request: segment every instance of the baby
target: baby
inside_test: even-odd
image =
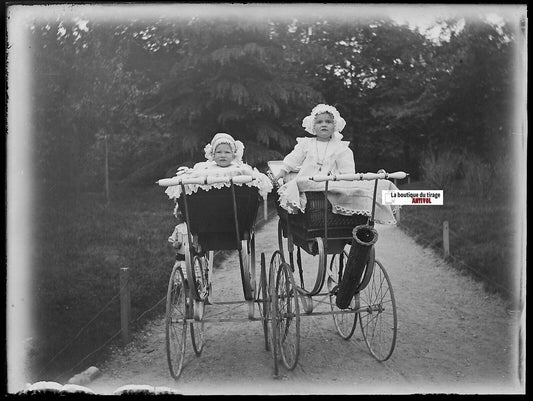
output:
[[[285,182],[278,190],[280,206],[292,214],[305,211],[307,201],[305,191],[323,191],[325,187],[324,183],[310,181],[306,178],[313,175],[340,174],[355,173],[355,164],[353,152],[348,146],[349,142],[340,140],[344,137],[340,133],[347,124],[335,107],[324,104],[319,104],[312,110],[310,115],[304,118],[302,124],[306,131],[314,135],[314,138],[297,138],[297,143],[293,150],[283,160],[283,165],[274,180],[285,178]],[[374,181],[336,181],[329,183],[327,197],[332,206],[332,212],[337,214],[346,215],[361,214],[370,217],[374,202],[373,195]],[[394,215],[399,207],[382,204],[381,195],[377,195],[375,202],[375,222],[383,224],[396,224]],[[398,190],[392,182],[383,179],[378,181],[377,194],[382,194],[382,190]],[[288,173],[296,173],[296,177],[289,181]]]
[[[294,148],[283,160],[283,165],[275,180],[286,177],[289,172],[297,172],[296,177],[279,188],[278,192],[280,205],[290,213],[304,212],[307,201],[305,195],[298,187],[298,178],[312,176],[316,174],[342,174],[355,172],[355,164],[353,152],[348,146],[350,142],[340,140],[344,137],[340,133],[347,124],[335,107],[324,104],[319,104],[312,110],[310,115],[304,118],[302,125],[306,131],[315,136],[314,138],[305,137],[297,138],[297,143]]]
[[[244,146],[242,142],[234,139],[231,135],[224,133],[217,133],[208,145],[204,146],[205,156],[208,161],[196,163],[192,169],[185,167],[178,168],[177,176],[183,175],[187,175],[191,177],[216,176],[223,176],[232,177],[240,175],[251,175],[255,180],[249,184],[257,187],[261,196],[265,199],[273,187],[271,182],[266,175],[242,161],[244,150]],[[174,231],[168,240],[178,249],[178,254],[182,253],[183,245],[187,239],[187,228],[179,210],[177,202],[174,210],[174,214],[180,223],[175,227]],[[220,188],[225,185],[230,185],[226,183],[218,183],[209,185],[193,184],[188,184],[185,186],[187,194],[195,192],[200,188],[207,190],[214,188]],[[179,184],[178,186],[169,186],[165,192],[171,198],[177,199],[181,194],[182,189]]]

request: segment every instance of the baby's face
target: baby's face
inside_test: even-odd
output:
[[[219,144],[216,148],[214,154],[214,160],[217,165],[221,167],[228,167],[231,163],[235,157],[235,156],[229,144]]]
[[[325,139],[329,139],[333,134],[335,126],[334,125],[334,120],[332,115],[326,112],[316,115],[314,122],[314,130],[318,138]]]

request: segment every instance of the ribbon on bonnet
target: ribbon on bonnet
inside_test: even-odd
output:
[[[228,144],[231,148],[234,153],[236,161],[241,164],[244,151],[244,144],[240,141],[234,139],[231,135],[224,133],[217,133],[213,138],[211,142],[204,147],[205,155],[206,159],[210,161],[214,160],[214,153],[218,145],[223,144]]]

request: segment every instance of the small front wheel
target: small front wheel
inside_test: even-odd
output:
[[[359,315],[361,328],[364,339],[371,354],[379,361],[385,361],[390,357],[395,347],[397,332],[397,316],[395,299],[391,283],[389,277],[382,264],[377,260],[375,260],[373,272],[368,284],[360,293],[360,297],[361,307]]]
[[[167,359],[169,368],[172,377],[177,380],[181,373],[183,365],[185,353],[185,347],[187,327],[186,320],[188,313],[187,301],[188,289],[183,274],[179,265],[175,265],[172,271],[168,287],[166,305],[166,311],[165,328]]]

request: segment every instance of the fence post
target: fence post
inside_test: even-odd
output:
[[[129,268],[120,268],[120,285],[121,325],[121,329],[123,345],[126,345],[129,341],[129,324],[131,312],[130,309],[130,299],[129,276]]]
[[[449,241],[449,225],[448,221],[444,221],[443,224],[443,241],[444,257],[446,258],[450,256]]]

